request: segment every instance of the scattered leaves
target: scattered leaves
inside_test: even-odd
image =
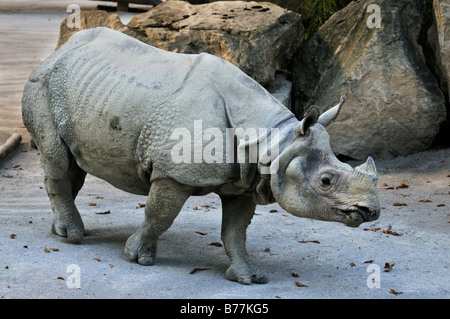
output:
[[[392,205],[394,206],[409,206],[405,203],[397,202]]]
[[[303,241],[299,241],[299,243],[315,243],[319,244],[321,243],[317,240],[301,240]]]
[[[391,294],[398,295],[404,293],[402,292],[398,292],[393,289],[389,289],[391,290],[389,291]]]
[[[208,245],[214,246],[221,247],[224,246],[219,242],[213,242]]]
[[[89,202],[88,205],[91,206],[95,206],[98,204],[91,202]]]
[[[301,283],[297,281],[296,280],[295,285],[298,287],[308,287],[308,285]]]
[[[111,212],[109,209],[108,211],[100,212],[95,212],[95,214],[103,215],[108,214],[112,213]]]
[[[421,200],[417,201],[419,202],[426,203],[429,202],[433,202],[431,200],[427,199],[423,199]]]
[[[196,267],[192,269],[189,273],[189,274],[193,274],[197,272],[198,271],[208,270],[211,268],[206,268]]]
[[[394,190],[401,188],[408,188],[409,186],[409,185],[402,183],[399,184],[399,185],[394,188]]]
[[[12,239],[14,239],[16,236],[16,234],[10,234],[9,238],[10,237]]]
[[[384,272],[390,272],[395,264],[396,263],[390,263],[386,262],[384,266],[385,269]]]

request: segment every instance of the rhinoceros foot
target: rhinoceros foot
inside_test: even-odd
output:
[[[238,283],[242,284],[249,285],[253,283],[257,283],[262,284],[268,282],[268,277],[262,272],[255,267],[251,265],[247,264],[232,264],[226,272],[226,277],[228,280],[240,282]]]

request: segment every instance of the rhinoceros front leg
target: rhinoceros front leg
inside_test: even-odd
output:
[[[236,281],[242,284],[261,283],[265,283],[269,280],[264,273],[257,269],[251,262],[246,249],[246,230],[252,219],[256,205],[251,197],[243,196],[237,196],[229,197],[221,196],[223,213],[222,224],[222,232],[221,236],[227,254],[231,261],[231,265],[226,272],[226,278],[232,281]]]
[[[145,218],[139,229],[126,241],[125,252],[131,260],[135,260],[142,265],[152,265],[155,259],[157,247],[157,240],[161,234],[169,228],[180,211],[185,202],[189,197],[192,192],[190,187],[182,185],[175,181],[170,179],[163,179],[152,182],[145,208]]]

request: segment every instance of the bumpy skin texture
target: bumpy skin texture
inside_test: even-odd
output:
[[[157,239],[170,226],[189,196],[215,192],[221,197],[223,206],[222,240],[232,264],[226,273],[227,278],[245,284],[266,282],[268,278],[252,264],[245,247],[246,229],[250,222],[256,205],[277,201],[287,211],[297,216],[342,222],[349,226],[357,226],[362,222],[377,219],[380,210],[376,191],[376,171],[372,159],[355,169],[336,160],[330,148],[328,135],[324,127],[337,116],[340,104],[320,116],[314,107],[301,122],[262,87],[230,63],[208,54],[190,55],[171,53],[154,48],[118,32],[105,28],[97,28],[78,32],[31,74],[23,93],[23,121],[40,150],[46,188],[54,213],[53,232],[75,242],[82,241],[84,226],[74,201],[87,173],[98,177],[125,191],[148,196],[144,223],[127,241],[125,251],[130,258],[144,265],[153,264],[156,255]],[[224,135],[227,128],[279,128],[279,155],[268,164],[280,168],[270,174],[262,170],[266,162],[258,158],[256,162],[174,163],[170,150],[180,141],[170,137],[176,128],[185,128],[193,133],[195,120],[201,120],[203,128],[218,128]],[[259,138],[237,141],[235,148],[243,149],[248,156],[251,145],[267,145]]]

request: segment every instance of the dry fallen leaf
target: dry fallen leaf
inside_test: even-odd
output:
[[[207,235],[207,233],[196,231],[197,234],[203,235]]]
[[[450,174],[446,174],[446,177],[450,177]]]
[[[364,261],[364,263],[373,263],[374,260],[366,260],[368,261]]]
[[[100,212],[95,212],[95,214],[101,214],[99,215],[110,214],[111,213],[109,209],[108,211]]]
[[[425,179],[425,183],[429,183],[430,181],[427,179]]]
[[[382,228],[376,227],[372,227],[374,228],[364,228],[365,231],[371,231],[375,232],[381,229]]]
[[[145,207],[145,204],[141,203],[138,203],[138,206],[136,206],[136,209]]]
[[[444,204],[438,204],[437,207],[443,207],[447,205]]]
[[[385,183],[380,184],[381,187],[385,187],[389,186]]]
[[[396,202],[398,203],[394,203],[393,206],[409,206],[405,203],[404,203]]]
[[[104,199],[104,197],[102,196],[97,196],[94,198],[99,199]]]
[[[90,202],[87,204],[90,206],[96,206],[96,203]]]
[[[423,199],[421,200],[417,201],[419,202],[426,203],[429,202],[433,202],[431,200],[427,199]]]
[[[353,267],[357,266],[356,265],[354,262],[350,262],[350,266]]]
[[[384,272],[390,272],[395,264],[396,263],[390,263],[386,262],[384,268],[385,268]]]
[[[6,178],[13,178],[13,175],[5,174],[1,175]]]
[[[402,183],[401,183],[393,189],[395,189],[395,190],[399,188],[408,188],[409,186],[409,185]]]
[[[391,230],[392,227],[390,225],[387,229],[382,231],[383,233],[392,235],[396,236],[400,236],[400,234]]]
[[[193,206],[192,209],[194,210],[198,210],[198,207],[197,206]]]
[[[301,282],[296,281],[295,284],[296,286],[301,287],[308,287],[308,285],[300,283]]]
[[[10,237],[12,239],[14,239],[16,236],[16,234],[10,234],[9,238]]]
[[[57,248],[49,248],[49,250],[54,251],[59,251],[59,249]]]
[[[17,168],[21,166],[20,164],[14,164],[13,163],[12,168]]]
[[[296,273],[292,272],[291,275],[293,277],[298,277],[300,276]]]
[[[50,251],[46,246],[44,249],[44,252],[49,253]]]
[[[224,246],[219,242],[213,242],[208,245],[210,245],[220,247]]]
[[[404,292],[398,292],[393,289],[389,289],[391,290],[389,292],[396,295],[402,294]]]
[[[101,260],[98,258],[94,257],[93,259],[100,262]]]
[[[65,280],[63,277],[59,276],[56,278],[60,280]]]
[[[193,268],[189,273],[189,274],[193,274],[198,271],[208,270],[211,268],[207,268],[195,267],[197,268]]]
[[[299,243],[315,243],[319,244],[321,243],[317,240],[301,240],[303,241],[299,241]]]
[[[270,213],[274,213],[278,211],[276,209],[272,209],[268,212]]]

